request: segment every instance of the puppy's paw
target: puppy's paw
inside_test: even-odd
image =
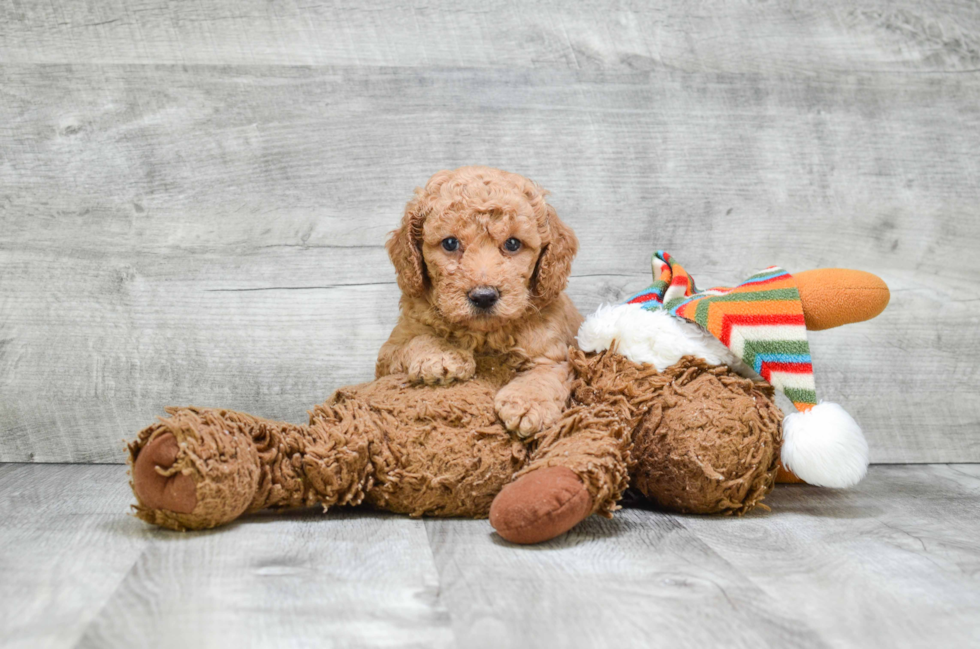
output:
[[[476,370],[476,364],[473,356],[469,351],[455,350],[444,350],[417,357],[411,362],[407,371],[410,380],[415,383],[423,383],[427,385],[446,385],[454,381],[464,381],[473,377]]]
[[[529,393],[525,387],[518,382],[506,385],[498,391],[495,400],[495,408],[498,415],[508,430],[516,433],[519,437],[526,438],[539,432],[555,421],[561,416],[564,404],[550,395]]]

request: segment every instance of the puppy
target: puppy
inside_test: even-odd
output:
[[[442,384],[470,379],[476,371],[475,355],[507,355],[520,372],[496,394],[495,408],[504,425],[523,438],[535,434],[560,416],[569,395],[570,377],[566,354],[583,319],[564,291],[578,243],[573,231],[559,220],[554,209],[545,202],[546,191],[520,175],[485,167],[465,167],[435,174],[407,205],[400,227],[391,234],[386,245],[402,292],[399,322],[378,355],[376,376],[405,372],[415,383]]]

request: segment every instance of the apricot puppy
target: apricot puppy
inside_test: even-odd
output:
[[[568,363],[568,346],[573,344],[582,318],[564,291],[578,243],[574,233],[545,201],[546,192],[535,183],[519,175],[485,167],[472,166],[436,173],[408,204],[400,227],[392,233],[386,245],[402,292],[399,321],[378,355],[376,377],[405,372],[415,383],[438,384],[469,380],[475,373],[477,355],[498,356],[501,363],[517,368],[517,376],[497,392],[495,410],[507,428],[524,438],[536,434],[559,417],[568,399],[571,380]]]

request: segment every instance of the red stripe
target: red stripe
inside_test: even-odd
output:
[[[629,301],[628,304],[634,304],[645,303],[654,300],[660,302],[658,295],[654,293],[648,293],[636,297]]]
[[[723,317],[722,331],[719,338],[724,345],[729,346],[731,332],[734,325],[754,324],[759,325],[800,325],[805,326],[805,319],[803,314],[795,315],[771,315],[767,316],[749,315],[730,314]],[[760,317],[766,318],[763,323],[758,322]]]
[[[677,314],[682,317],[692,321],[694,320],[694,315],[689,314],[690,308],[696,308],[697,303],[701,300],[694,300],[684,304],[677,308]]]
[[[682,285],[687,286],[688,280],[687,276],[681,275],[675,275],[672,279],[670,286]]]
[[[766,381],[771,382],[771,372],[781,372],[795,374],[812,374],[812,363],[806,363],[764,362],[762,362],[760,374]]]

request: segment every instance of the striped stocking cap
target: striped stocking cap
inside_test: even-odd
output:
[[[652,260],[654,283],[628,300],[626,304],[636,304],[649,311],[664,310],[673,315],[697,324],[731,350],[733,354],[791,400],[801,413],[812,409],[817,403],[814,377],[801,299],[793,276],[779,267],[772,266],[756,274],[734,287],[721,287],[699,291],[692,277],[666,251],[657,251]]]
[[[868,446],[859,425],[840,405],[827,402],[818,403],[802,302],[794,277],[779,267],[769,267],[735,286],[698,290],[692,277],[664,251],[657,251],[652,260],[654,283],[621,305],[601,306],[584,321],[576,338],[582,351],[593,352],[614,349],[634,362],[649,363],[662,371],[689,354],[712,364],[724,364],[747,376],[754,374],[763,378],[792,401],[798,411],[787,415],[783,420],[780,456],[783,467],[810,484],[840,488],[852,486],[864,477],[868,464]]]

